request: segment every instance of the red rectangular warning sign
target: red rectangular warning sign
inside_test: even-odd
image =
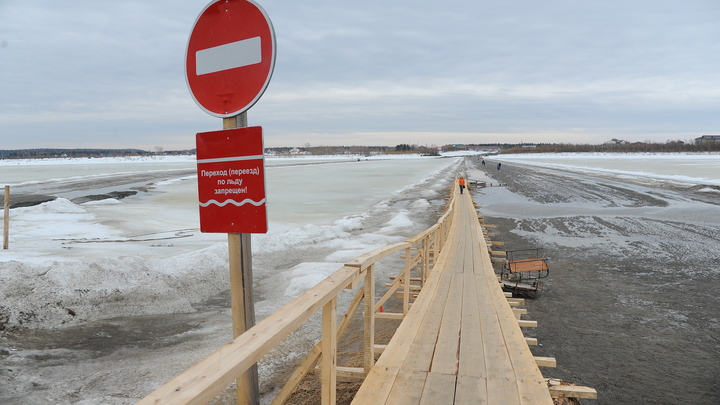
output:
[[[267,233],[267,214],[266,205],[264,155],[262,132],[262,127],[249,127],[201,133],[196,135],[199,203],[201,232],[216,233]]]

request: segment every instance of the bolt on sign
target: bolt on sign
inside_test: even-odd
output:
[[[248,127],[201,133],[196,134],[197,153],[198,187],[200,207],[200,224],[201,232],[216,233],[267,233],[264,156],[262,127]]]

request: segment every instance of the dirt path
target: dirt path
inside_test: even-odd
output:
[[[527,319],[538,320],[539,328],[525,331],[527,335],[537,337],[543,346],[532,349],[536,356],[556,357],[558,367],[542,369],[545,376],[565,379],[598,389],[599,400],[582,402],[592,404],[720,404],[720,214],[720,200],[694,194],[692,189],[653,188],[606,178],[592,177],[506,164],[498,171],[492,161],[486,166],[477,165],[479,171],[508,186],[480,189],[474,195],[488,223],[497,225],[495,240],[505,241],[505,250],[544,247],[552,270],[537,300],[529,300]]]

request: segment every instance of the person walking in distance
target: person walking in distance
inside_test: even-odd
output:
[[[497,170],[500,170],[501,167],[501,163],[498,163],[497,166]]]
[[[460,188],[460,192],[462,195],[466,184],[464,177],[461,176],[458,181],[458,183]]]

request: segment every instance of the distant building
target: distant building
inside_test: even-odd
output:
[[[604,142],[604,144],[627,144],[628,142],[624,140],[620,140],[614,138],[609,141]]]
[[[697,145],[698,144],[709,143],[713,143],[720,142],[720,135],[704,135],[695,139]]]
[[[292,155],[305,155],[310,153],[306,150],[307,149],[302,148],[294,147],[288,151]]]

